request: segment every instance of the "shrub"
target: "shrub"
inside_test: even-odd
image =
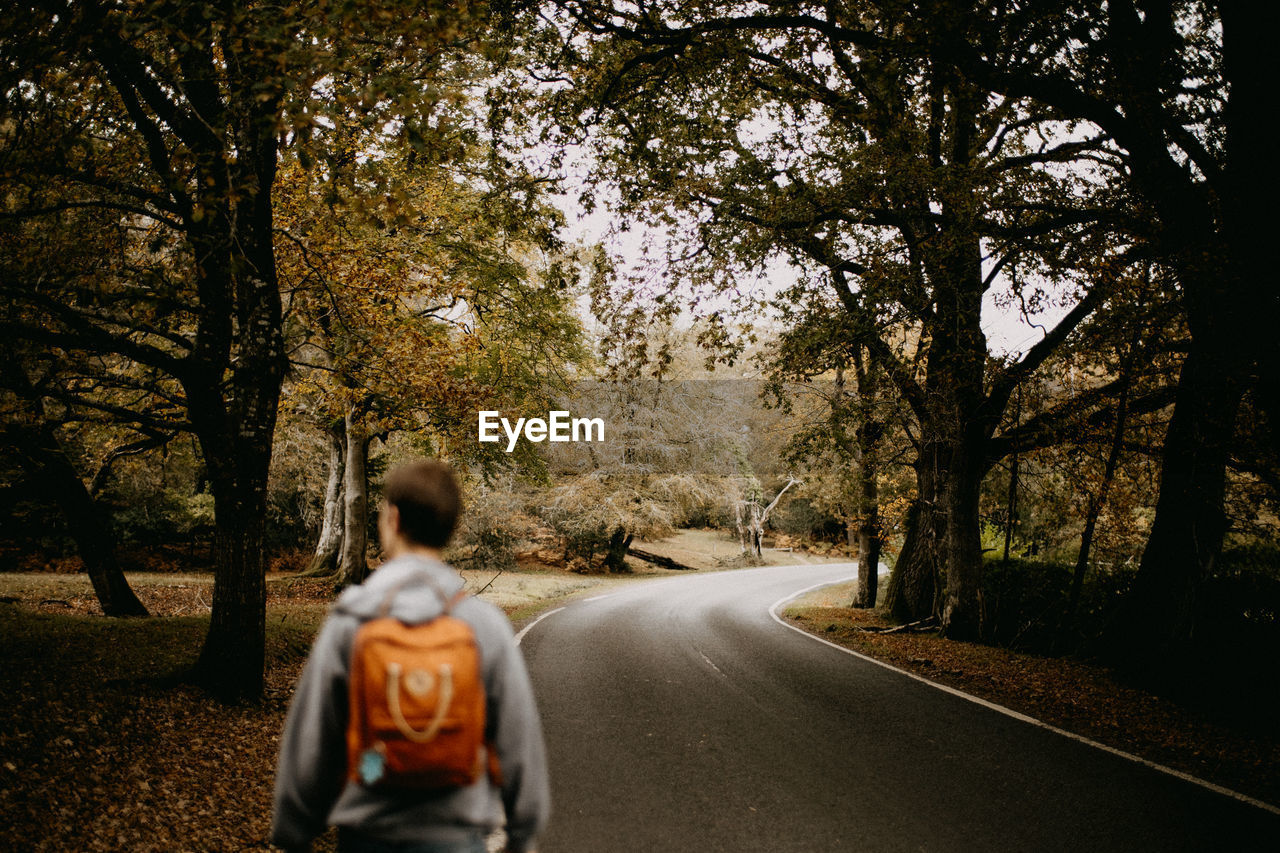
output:
[[[1264,642],[1280,646],[1280,546],[1267,543],[1254,543],[1231,548],[1223,552],[1212,576],[1205,585],[1201,623],[1204,629],[1229,644],[1240,642]]]
[[[449,557],[451,561],[472,568],[481,568],[495,571],[512,569],[516,566],[515,554],[518,544],[532,536],[534,522],[523,510],[520,498],[511,492],[486,489],[477,489],[466,494],[465,506]]]
[[[995,644],[1019,649],[1042,651],[1052,647],[1066,611],[1072,568],[1064,564],[1037,562],[1022,559],[990,560],[985,567],[984,590],[988,639]]]

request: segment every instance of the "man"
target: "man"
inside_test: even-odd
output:
[[[339,850],[348,853],[485,853],[485,836],[506,820],[509,853],[529,853],[549,814],[549,790],[542,733],[527,671],[505,615],[491,604],[471,597],[463,598],[450,613],[472,626],[479,649],[487,706],[487,739],[499,759],[501,787],[486,773],[469,786],[441,791],[377,790],[348,779],[346,731],[348,716],[348,686],[353,640],[358,628],[389,601],[389,615],[410,625],[428,621],[442,613],[442,597],[449,600],[463,587],[463,578],[441,561],[441,552],[454,530],[461,506],[459,487],[450,469],[442,463],[423,461],[398,467],[389,473],[384,484],[384,503],[378,526],[386,562],[362,585],[348,589],[339,598],[319,634],[292,701],[282,741],[277,770],[272,842],[290,851],[306,851],[327,825],[339,826]]]

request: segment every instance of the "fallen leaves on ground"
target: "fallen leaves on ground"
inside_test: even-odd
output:
[[[152,613],[176,618],[124,620],[85,615],[93,610],[73,597],[69,607],[55,604],[0,604],[0,633],[5,670],[0,693],[0,849],[42,851],[264,851],[269,828],[274,767],[287,702],[328,601],[312,589],[292,588],[287,600],[271,599],[268,612],[269,634],[267,689],[262,703],[223,706],[195,688],[173,683],[172,676],[194,661],[206,632],[209,585],[200,583],[134,584]],[[331,837],[315,849],[333,849]]]
[[[266,690],[261,703],[226,706],[173,678],[196,660],[207,630],[214,581],[208,573],[130,575],[131,586],[155,619],[106,619],[83,575],[43,574],[4,575],[0,608],[0,660],[4,660],[4,678],[0,680],[0,850],[156,853],[266,851],[278,740],[291,694],[315,634],[336,594],[334,579],[306,579],[272,573],[268,578]],[[605,584],[566,574],[512,575],[463,571],[470,589],[479,590],[492,582],[485,597],[514,613]],[[318,853],[334,849],[332,831],[314,846]]]
[[[862,629],[890,627],[880,612],[833,604],[842,593],[826,591],[824,596],[802,599],[786,611],[787,618],[809,631],[868,656],[1027,715],[1054,726],[1271,803],[1280,803],[1280,731],[1244,730],[1126,684],[1105,667],[1071,659],[1039,657],[990,646],[946,640],[934,632],[883,634]]]

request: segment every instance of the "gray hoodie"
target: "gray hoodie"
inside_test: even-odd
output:
[[[401,584],[389,614],[411,625],[433,618],[442,610],[439,596],[426,581],[430,580],[448,597],[464,586],[461,577],[444,563],[415,556],[398,558],[383,565],[363,584],[345,591],[335,604],[317,638],[293,698],[281,742],[275,787],[272,842],[286,848],[304,847],[330,824],[392,842],[460,840],[477,830],[486,833],[501,825],[505,814],[509,851],[528,850],[549,817],[549,788],[542,731],[527,671],[505,614],[490,603],[468,596],[452,612],[472,626],[479,646],[488,706],[488,734],[501,762],[503,786],[498,790],[485,775],[471,786],[438,793],[372,791],[347,779],[345,734],[348,714],[348,676],[353,638],[360,624],[376,615],[387,594]]]

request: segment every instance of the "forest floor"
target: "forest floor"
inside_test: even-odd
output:
[[[811,633],[875,659],[1005,707],[1080,736],[1280,807],[1280,724],[1274,710],[1248,721],[1175,702],[1132,684],[1107,667],[1084,661],[1025,654],[998,647],[946,640],[934,632],[885,634],[873,630],[892,626],[878,610],[849,609],[853,583],[824,588],[799,598],[784,610],[783,617]]]
[[[63,851],[266,851],[276,751],[288,702],[313,639],[334,597],[332,582],[274,574],[268,578],[266,690],[262,703],[227,706],[174,678],[196,659],[207,630],[213,578],[206,574],[130,574],[129,581],[155,619],[103,618],[84,575],[0,574],[0,646],[5,675],[0,681],[0,850]],[[515,620],[590,589],[628,582],[616,577],[586,577],[564,572],[475,572],[464,573],[473,591],[493,582],[481,595],[503,607]],[[318,851],[333,850],[332,833],[315,845]]]
[[[128,581],[155,619],[104,618],[86,576],[57,563],[58,571],[0,573],[0,787],[0,850],[57,851],[266,851],[276,753],[288,701],[314,637],[334,597],[333,581],[298,578],[290,572],[268,574],[266,690],[261,703],[226,706],[175,677],[195,661],[208,628],[213,579],[208,572],[129,572]],[[679,574],[633,559],[628,575],[585,575],[566,571],[551,554],[522,553],[518,571],[462,570],[469,589],[503,608],[517,626],[568,598],[650,577]],[[700,570],[729,569],[741,564],[735,543],[712,531],[682,531],[678,537],[642,547]],[[818,562],[814,557],[778,552],[765,561],[778,564]],[[332,850],[332,833],[316,844],[316,851]]]
[[[332,583],[273,572],[268,579],[266,691],[261,703],[226,706],[174,678],[195,660],[207,629],[213,577],[195,573],[129,574],[130,582],[156,619],[103,618],[84,575],[0,572],[0,789],[0,850],[63,851],[264,851],[270,820],[272,783],[278,740],[292,688],[333,596]],[[1117,683],[1103,670],[1072,662],[1032,657],[920,635],[871,635],[853,631],[853,624],[875,624],[876,614],[839,608],[849,593],[836,589],[799,603],[788,615],[815,633],[1081,734],[1273,802],[1280,800],[1280,752],[1276,739],[1250,738]],[[470,588],[502,607],[518,626],[563,600],[649,576],[677,574],[636,562],[632,576],[578,575],[524,556],[519,572],[463,571]],[[733,568],[736,545],[708,532],[694,531],[670,541],[643,547],[704,570]],[[814,556],[773,551],[766,560],[784,564],[824,561]],[[330,834],[315,849],[332,850]]]

